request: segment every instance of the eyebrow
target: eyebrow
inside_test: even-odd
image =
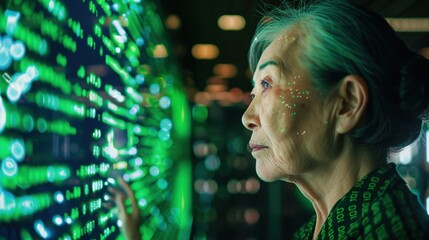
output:
[[[275,61],[273,60],[269,60],[263,63],[259,66],[259,71],[263,70],[265,68],[270,65],[276,66],[280,65]],[[255,83],[254,79],[252,77],[251,81],[252,87],[254,87]]]
[[[259,71],[263,70],[265,68],[270,65],[278,66],[278,63],[276,61],[272,60],[269,60],[265,62],[259,66]]]

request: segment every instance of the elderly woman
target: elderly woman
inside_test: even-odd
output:
[[[287,7],[269,12],[258,25],[249,53],[249,64],[254,73],[253,77],[254,87],[251,94],[252,100],[242,118],[243,125],[252,131],[250,142],[258,176],[265,181],[283,180],[295,184],[312,203],[316,214],[294,236],[299,239],[428,239],[429,218],[421,204],[398,174],[395,164],[386,162],[389,152],[400,149],[414,142],[421,134],[422,122],[428,118],[429,98],[429,63],[426,59],[409,50],[381,16],[343,0],[327,0],[295,8]]]

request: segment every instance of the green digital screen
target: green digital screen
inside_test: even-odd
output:
[[[174,239],[189,236],[191,221],[191,165],[189,157],[190,115],[185,93],[182,87],[180,69],[170,45],[168,34],[164,27],[161,8],[155,0],[7,0],[0,2],[0,239],[113,239],[121,237],[115,210],[103,207],[103,202],[108,201],[107,188],[119,176],[128,181],[136,196],[143,220],[140,230],[145,239]]]

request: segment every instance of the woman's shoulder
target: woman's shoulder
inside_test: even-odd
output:
[[[424,239],[429,239],[429,217],[416,195],[412,193],[405,182],[398,173],[394,164],[389,164],[369,174],[360,181],[339,201],[335,205],[328,216],[319,234],[318,239]],[[296,232],[293,239],[312,239],[315,222],[315,215]]]
[[[408,187],[405,182],[395,170],[394,174],[390,175],[385,184],[379,189],[377,197],[367,202],[363,202],[359,218],[355,221],[351,223],[348,233],[349,236],[360,236],[373,237],[376,239],[389,239],[393,238],[406,239],[426,239],[425,236],[429,236],[429,216],[420,202],[418,198]]]

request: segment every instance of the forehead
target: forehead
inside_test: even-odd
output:
[[[273,41],[264,51],[261,56],[259,60],[257,69],[256,69],[255,73],[267,62],[272,61],[276,62],[279,67],[283,66],[284,64],[289,63],[293,58],[293,54],[296,50],[296,43],[298,39],[298,35],[293,31],[287,31],[282,34]]]

